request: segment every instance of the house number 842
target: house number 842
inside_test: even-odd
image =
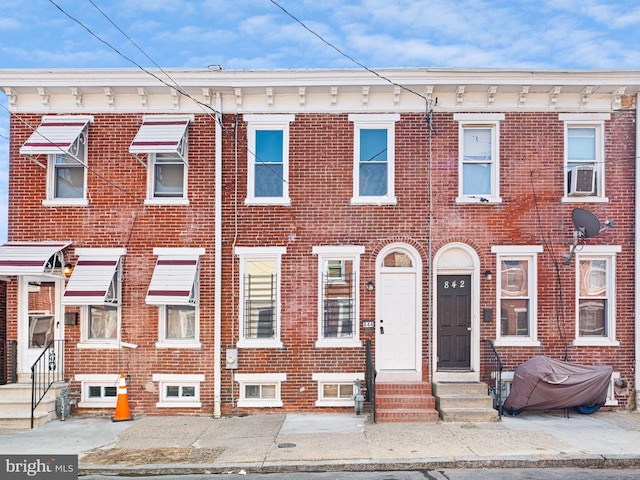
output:
[[[445,281],[443,285],[445,290],[450,288],[454,289],[459,288],[464,288],[465,286],[465,281],[463,280],[458,281],[460,282],[453,280],[455,281],[449,282],[450,281]]]

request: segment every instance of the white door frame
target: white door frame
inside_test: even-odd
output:
[[[463,382],[467,381],[478,382],[480,378],[480,303],[479,299],[480,283],[480,264],[479,257],[473,248],[463,242],[454,242],[441,247],[434,257],[434,264],[432,285],[437,286],[438,275],[471,275],[471,327],[470,350],[470,370],[466,372],[438,372],[437,367],[438,321],[437,288],[432,289],[433,334],[431,339],[432,345],[432,378],[434,382]]]
[[[394,380],[401,381],[405,380],[418,381],[422,379],[422,261],[419,252],[412,246],[408,244],[398,242],[387,245],[379,252],[376,258],[376,318],[375,322],[376,348],[376,358],[380,358],[379,345],[380,326],[379,324],[381,308],[382,296],[380,292],[381,284],[381,275],[387,267],[383,266],[384,258],[390,253],[394,251],[400,251],[406,254],[411,258],[412,264],[412,268],[401,268],[404,273],[411,273],[415,274],[415,317],[414,321],[415,325],[415,369],[411,370],[395,371],[380,371],[378,368],[377,381]]]
[[[18,306],[17,310],[18,330],[18,357],[17,366],[18,374],[29,374],[31,373],[31,366],[43,349],[28,349],[29,335],[29,282],[38,281],[55,283],[54,294],[52,301],[54,305],[54,339],[59,340],[64,339],[64,311],[62,303],[62,296],[64,288],[64,279],[50,276],[18,276]]]

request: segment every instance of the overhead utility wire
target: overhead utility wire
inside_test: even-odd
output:
[[[424,99],[428,103],[430,103],[430,99],[419,93],[384,76],[355,59],[331,43],[309,27],[303,22],[274,0],[269,1],[276,6],[288,16],[321,41],[334,50],[352,62],[370,73],[387,82],[419,97]]]
[[[92,36],[115,52],[117,54],[144,72],[170,88],[176,88],[180,94],[191,100],[202,109],[204,113],[208,115],[221,126],[223,132],[231,137],[233,135],[224,124],[222,120],[222,112],[218,111],[210,105],[204,103],[193,97],[181,86],[163,69],[112,20],[107,16],[105,12],[98,8],[92,0],[89,0],[92,5],[147,58],[173,83],[167,82],[132,59],[121,52],[115,47],[95,33],[81,21],[70,14],[52,0],[48,1],[67,17],[79,25],[84,29]],[[288,183],[283,177],[270,166],[268,162],[261,160],[255,153],[248,150],[257,162],[268,168],[272,173],[280,178],[283,182]],[[245,142],[241,142],[244,146],[248,148]]]

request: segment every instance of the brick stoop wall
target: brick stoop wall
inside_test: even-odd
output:
[[[438,422],[439,414],[435,407],[435,398],[432,394],[431,384],[427,382],[400,382],[396,383],[376,382],[376,416],[377,422]]]

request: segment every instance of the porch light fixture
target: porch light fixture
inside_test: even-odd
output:
[[[484,273],[484,276],[487,281],[491,281],[492,279],[492,272],[490,270],[486,270]]]
[[[374,289],[374,282],[372,281],[368,281],[365,286],[366,290],[369,291],[373,291]]]
[[[69,278],[71,275],[73,271],[73,267],[71,263],[67,263],[64,265],[64,269],[63,271],[66,278]]]

